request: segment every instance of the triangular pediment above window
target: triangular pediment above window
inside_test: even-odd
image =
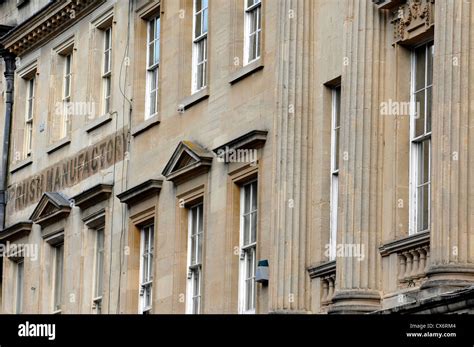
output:
[[[213,154],[209,151],[190,141],[181,141],[165,167],[162,174],[167,180],[172,181],[176,184],[179,184],[194,177],[207,172],[212,164]]]
[[[66,217],[70,213],[71,209],[71,203],[69,199],[64,195],[60,193],[56,192],[47,192],[44,193],[33,212],[30,218],[31,221],[44,227]]]

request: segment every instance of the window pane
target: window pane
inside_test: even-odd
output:
[[[155,64],[159,63],[160,59],[160,42],[159,40],[155,42],[154,47],[154,57],[153,64]]]
[[[200,88],[202,87],[203,83],[203,78],[204,74],[203,67],[204,69],[204,64],[199,64],[197,68],[197,87]]]
[[[248,245],[249,244],[250,234],[249,236],[250,228],[250,215],[248,214],[243,216],[244,222],[243,239],[243,243],[244,245]]]
[[[195,11],[198,12],[202,9],[202,7],[201,0],[195,0]]]
[[[31,119],[33,111],[33,99],[29,99],[31,100],[28,100],[27,107],[27,119]]]
[[[425,185],[417,188],[418,200],[418,231],[423,231],[428,229],[429,225],[429,209],[430,189],[430,185]]]
[[[251,214],[251,238],[250,242],[252,243],[256,242],[256,238],[257,222],[257,213],[255,212]]]
[[[145,307],[147,308],[151,306],[151,286],[147,286],[145,289]]]
[[[340,130],[338,127],[334,132],[334,155],[333,153],[334,161],[333,166],[335,171],[339,169],[339,154],[340,136]]]
[[[197,264],[196,263],[196,252],[197,246],[196,237],[195,235],[191,237],[191,265]]]
[[[261,43],[260,45],[261,39],[261,31],[258,31],[256,35],[256,53],[255,58],[261,57],[260,56],[260,49]]]
[[[195,17],[195,37],[197,37],[201,36],[202,32],[201,29],[202,21],[201,17],[201,13],[197,13]]]
[[[415,91],[425,87],[425,72],[426,50],[426,46],[424,46],[417,48],[415,52],[416,58],[416,63],[415,70],[416,68],[415,81]]]
[[[198,44],[198,57],[197,62],[200,63],[200,62],[204,61],[205,57],[205,40],[200,40]]]
[[[335,113],[334,128],[336,128],[340,126],[340,122],[341,106],[341,88],[339,87],[335,89]]]
[[[96,262],[96,285],[95,296],[98,297],[102,295],[103,285],[103,269],[104,247],[104,231],[102,230],[98,230],[97,233],[97,242],[96,249],[97,247]]]
[[[202,33],[207,33],[208,29],[208,11],[206,8],[202,13],[202,22],[203,20],[202,29]]]
[[[148,258],[149,264],[149,268],[148,279],[151,281],[153,277],[153,261],[154,241],[154,235],[153,228],[151,225],[149,228],[150,235],[149,242],[150,242],[149,247],[149,260]]]
[[[422,184],[420,183],[425,183],[430,181],[430,166],[429,168],[431,154],[430,151],[431,150],[430,145],[430,141],[427,140],[422,143],[422,149],[420,166],[422,166],[420,174],[420,178],[421,182],[418,183]]]
[[[155,21],[153,20],[149,22],[149,35],[148,39],[149,43],[153,42],[155,37]]]
[[[202,232],[203,230],[203,207],[204,206],[200,205],[198,207],[198,232]]]
[[[416,93],[415,100],[416,98],[416,111],[417,113],[415,117],[415,137],[417,137],[424,134],[425,132],[424,126],[425,120],[425,91],[423,90],[421,91]]]
[[[156,113],[156,91],[152,91],[150,94],[150,115],[152,115]]]
[[[253,10],[250,14],[250,33],[254,33],[257,30],[258,26],[258,10]]]
[[[427,84],[430,85],[433,83],[433,71],[434,51],[434,46],[432,42],[428,47],[428,58],[427,77]]]
[[[252,34],[249,38],[249,61],[251,61],[255,59],[257,55],[256,46],[256,34]]]
[[[160,18],[156,18],[154,21],[155,25],[154,38],[156,40],[158,40],[160,36],[161,26]]]
[[[257,182],[253,182],[251,185],[252,197],[252,211],[258,210],[257,209]]]
[[[108,50],[104,52],[104,73],[108,73],[110,70],[110,50],[109,52]]]
[[[427,230],[429,227],[429,210],[430,190],[430,185],[425,185],[423,188],[423,221],[422,226],[423,230]]]
[[[250,185],[246,185],[245,187],[244,185],[244,213],[248,213],[250,210],[250,192],[251,188]]]
[[[149,46],[149,50],[148,67],[149,67],[153,66],[155,62],[154,54],[155,50],[154,43],[153,41]]]
[[[24,263],[25,262],[21,261],[17,264],[17,273],[16,294],[16,312],[17,314],[22,313],[23,292],[23,287],[24,267]]]
[[[56,246],[55,272],[54,303],[54,309],[57,310],[61,309],[62,286],[63,261],[63,245]]]
[[[427,133],[431,132],[432,114],[432,87],[429,87],[426,91],[427,95],[426,104],[427,102],[426,109],[426,131]]]
[[[65,77],[64,84],[64,97],[68,97],[70,94],[70,75],[66,75]]]

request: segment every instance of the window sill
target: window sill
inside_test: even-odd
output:
[[[137,136],[160,123],[160,119],[158,115],[156,115],[146,120],[140,124],[134,127],[131,131],[131,135],[135,137],[136,136]]]
[[[263,60],[264,59],[260,58],[258,60],[254,61],[235,72],[231,75],[229,82],[232,85],[264,68]]]
[[[89,133],[102,126],[106,124],[112,120],[112,115],[111,113],[107,113],[107,114],[101,116],[93,120],[89,123],[86,126],[85,130],[88,134]]]
[[[185,98],[179,103],[178,110],[179,112],[184,111],[188,109],[194,105],[200,103],[200,102],[209,98],[209,91],[208,87],[206,87]]]
[[[64,138],[53,144],[48,147],[46,152],[49,154],[51,154],[56,151],[70,144],[71,143],[71,139],[70,136],[68,136]]]
[[[27,158],[12,165],[10,169],[10,173],[12,174],[32,164],[33,162],[32,158],[30,157]]]

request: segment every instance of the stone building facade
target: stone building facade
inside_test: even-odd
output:
[[[66,0],[0,0],[0,110],[3,139],[0,179],[0,240],[2,247],[0,313],[310,313],[473,312],[474,256],[474,200],[472,123],[474,111],[474,3],[458,0]]]

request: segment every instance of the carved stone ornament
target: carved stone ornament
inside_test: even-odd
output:
[[[394,26],[394,43],[409,44],[419,40],[420,37],[432,35],[433,28],[434,24],[435,0],[408,0],[393,10],[393,17],[392,22]]]

